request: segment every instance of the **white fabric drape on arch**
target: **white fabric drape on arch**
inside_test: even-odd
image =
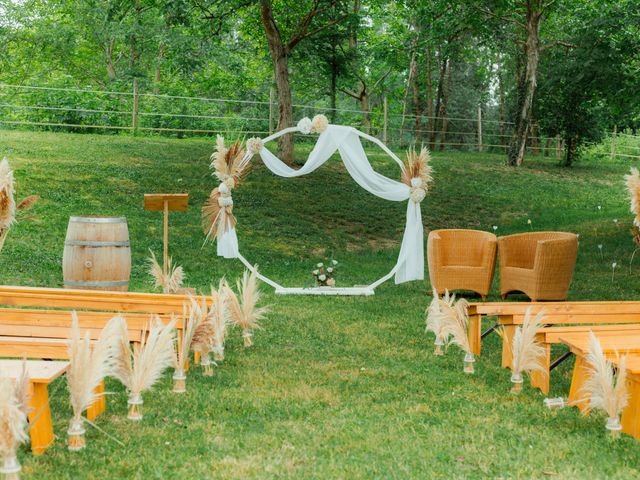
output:
[[[379,197],[392,201],[408,201],[406,216],[406,224],[398,260],[396,266],[395,283],[424,279],[424,238],[420,204],[410,200],[410,187],[403,183],[383,176],[374,170],[368,160],[360,140],[360,132],[351,127],[330,125],[319,137],[315,146],[304,165],[298,170],[293,169],[279,159],[264,146],[259,154],[267,168],[277,175],[288,178],[301,176],[312,172],[325,163],[337,150],[349,174],[362,188]],[[226,258],[237,258],[239,253],[237,236],[234,227],[218,237],[217,254]]]

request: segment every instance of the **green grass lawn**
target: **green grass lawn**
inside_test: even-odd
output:
[[[87,432],[88,449],[75,455],[65,448],[66,428],[71,415],[64,379],[53,384],[52,406],[57,442],[44,456],[34,457],[23,447],[20,456],[26,478],[42,479],[81,478],[541,478],[639,478],[640,443],[625,435],[613,444],[608,437],[601,414],[583,417],[573,408],[550,412],[542,407],[543,395],[527,386],[520,397],[509,395],[509,372],[500,368],[499,338],[494,335],[486,340],[473,377],[462,374],[462,353],[454,346],[445,357],[433,357],[432,339],[425,335],[423,312],[430,299],[427,281],[396,286],[390,281],[368,298],[279,297],[263,287],[272,310],[252,349],[244,350],[237,329],[228,338],[227,358],[210,379],[191,371],[187,395],[172,395],[170,372],[145,399],[145,419],[139,424],[127,422],[125,389],[110,380],[107,414],[98,419],[99,427],[125,444],[124,448],[93,428]],[[0,156],[7,156],[15,168],[19,198],[33,193],[44,197],[35,209],[39,222],[19,224],[11,231],[0,257],[0,282],[7,284],[62,286],[61,257],[69,215],[126,215],[132,242],[132,291],[151,290],[145,261],[149,248],[161,254],[162,221],[160,213],[142,210],[143,193],[189,192],[191,210],[170,215],[170,249],[175,261],[185,267],[188,285],[204,290],[223,275],[232,280],[243,272],[240,262],[216,258],[214,245],[203,246],[198,209],[215,183],[208,168],[213,141],[0,131]],[[506,168],[500,155],[443,152],[434,154],[435,184],[422,206],[425,229],[498,227],[498,235],[533,230],[564,230],[580,233],[580,249],[570,299],[638,299],[640,260],[629,270],[629,260],[634,248],[629,232],[631,220],[622,179],[630,164],[585,160],[572,169],[557,168],[555,160],[531,158],[519,169]],[[247,181],[234,194],[241,251],[266,274],[285,286],[309,286],[314,263],[332,257],[340,261],[339,285],[370,284],[395,264],[404,225],[405,204],[383,201],[358,188],[336,158],[312,175],[296,179],[276,178],[257,161]],[[553,371],[551,396],[567,395],[572,365],[570,361]],[[370,152],[377,169],[386,176],[399,177],[398,166],[375,150]]]

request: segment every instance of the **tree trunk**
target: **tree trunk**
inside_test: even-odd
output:
[[[331,68],[330,85],[330,120],[332,124],[336,124],[337,89],[338,65],[336,54],[336,46],[332,44],[332,54],[330,68]]]
[[[509,147],[507,164],[511,166],[520,166],[524,159],[528,134],[530,127],[530,118],[537,81],[537,73],[540,51],[540,26],[542,13],[537,2],[528,2],[526,30],[527,34],[524,50],[526,61],[523,74],[518,85],[518,110],[514,133]]]
[[[369,134],[371,133],[371,126],[369,110],[369,96],[365,88],[361,92],[360,97],[361,109],[363,113],[363,126],[366,133]]]
[[[429,142],[431,151],[435,149],[436,141],[436,135],[440,117],[442,99],[443,95],[443,91],[445,87],[445,81],[446,77],[447,65],[448,61],[446,57],[441,58],[439,73],[438,86],[436,96],[435,111],[434,109],[435,114],[434,123],[433,121],[434,128],[431,129],[430,140]]]
[[[545,157],[549,156],[549,151],[551,150],[552,142],[552,136],[549,134],[546,141],[543,153],[544,158]]]
[[[413,79],[413,103],[415,120],[414,135],[416,142],[420,139],[422,134],[421,129],[421,116],[420,93],[419,87],[418,68],[418,63],[414,54],[412,57],[412,62],[410,66],[410,74]]]
[[[400,130],[400,137],[399,142],[400,146],[403,146],[404,139],[403,136],[404,131],[406,110],[409,91],[410,87],[412,83],[412,71],[409,67],[409,72],[405,91],[403,99],[403,106],[401,123]],[[410,63],[410,67],[415,59],[415,51],[414,50]]]
[[[292,97],[289,80],[288,59],[288,53],[274,19],[272,6],[270,0],[260,0],[260,5],[261,19],[263,24],[270,53],[274,67],[274,74],[278,98],[278,131],[293,125]],[[291,134],[280,136],[278,140],[279,153],[280,157],[285,163],[289,164],[293,163],[294,153],[293,138]]]
[[[113,51],[115,44],[115,39],[110,39],[107,44],[105,48],[105,56],[107,73],[108,77],[111,81],[115,80],[117,76],[113,59]]]
[[[503,75],[500,69],[501,69],[502,65],[500,64],[498,72],[498,83],[499,105],[499,140],[498,144],[503,145],[505,130],[506,113],[505,108],[505,92]]]
[[[162,66],[164,59],[166,55],[166,45],[162,42],[159,47],[158,55],[154,75],[154,83],[153,92],[157,95],[159,92],[159,88],[162,77]]]
[[[431,50],[428,45],[425,52],[426,60],[426,102],[425,100],[427,123],[427,129],[425,137],[430,134],[433,129],[433,94],[431,72],[432,74],[431,59]]]
[[[441,111],[439,116],[442,120],[441,119],[442,123],[440,139],[440,150],[443,151],[447,140],[447,130],[448,126],[447,121],[447,108],[449,96],[451,89],[451,63],[449,60],[446,65],[446,78],[445,85],[442,92]]]
[[[567,133],[565,136],[565,154],[561,166],[568,167],[572,166],[576,158],[579,144],[579,138],[578,134],[571,133]]]

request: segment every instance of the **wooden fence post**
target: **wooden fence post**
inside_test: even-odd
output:
[[[478,151],[481,152],[483,151],[482,124],[482,110],[481,105],[478,105],[477,116],[477,121]]]
[[[614,125],[614,127],[611,140],[611,148],[610,155],[612,160],[614,160],[616,155],[616,143],[617,129],[617,125]]]
[[[274,92],[275,94],[274,89],[273,87],[270,88],[269,109],[269,134],[272,134],[274,130]]]
[[[133,94],[132,129],[134,135],[138,134],[139,108],[139,93],[138,78],[134,76],[133,83]]]
[[[559,160],[561,159],[561,148],[560,135],[558,134],[557,133],[555,137],[556,155],[556,159]]]
[[[385,95],[383,99],[383,133],[383,143],[387,144],[388,136],[387,131],[388,133],[388,105],[387,96]]]

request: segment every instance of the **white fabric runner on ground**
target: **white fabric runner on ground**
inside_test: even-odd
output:
[[[410,187],[403,183],[386,177],[375,171],[368,160],[360,139],[364,134],[352,127],[330,125],[319,137],[317,142],[304,165],[298,170],[293,169],[279,159],[264,146],[259,153],[266,167],[278,176],[290,178],[309,174],[325,163],[337,150],[349,174],[362,188],[379,197],[392,201],[408,201],[406,216],[406,224],[395,273],[395,284],[424,279],[424,238],[420,204],[410,200]],[[224,234],[218,237],[217,253],[226,258],[238,258],[239,253],[237,236],[234,227]]]

